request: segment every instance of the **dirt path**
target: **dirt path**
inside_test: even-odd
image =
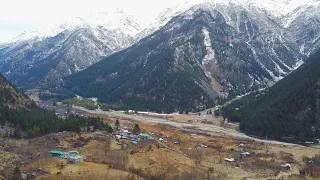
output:
[[[193,123],[188,123],[176,122],[160,118],[150,117],[146,116],[142,116],[135,114],[125,114],[124,112],[120,111],[102,111],[101,109],[95,110],[89,110],[82,107],[73,106],[73,108],[87,112],[92,114],[96,114],[107,115],[111,117],[115,117],[124,118],[130,119],[143,122],[156,123],[161,123],[171,125],[180,128],[184,129],[185,128],[191,128],[213,135],[219,135],[221,136],[226,135],[233,136],[239,138],[244,138],[266,143],[284,145],[296,146],[300,146],[300,145],[282,142],[277,141],[260,139],[248,136],[235,130],[216,126],[215,125],[198,123],[197,122]]]

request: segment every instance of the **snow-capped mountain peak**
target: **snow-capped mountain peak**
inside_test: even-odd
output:
[[[108,29],[110,31],[118,31],[116,32],[122,31],[120,32],[127,36],[133,37],[139,32],[140,32],[142,28],[138,20],[131,15],[122,10],[118,9],[114,11],[105,12],[101,12],[85,14],[81,14],[80,16],[67,19],[63,22],[58,23],[40,30],[29,32],[25,32],[21,34],[11,41],[14,42],[26,40],[36,38],[42,39],[48,37],[52,37],[60,33],[65,30],[72,30],[76,28],[104,29]]]
[[[99,61],[103,56],[107,56],[126,48],[134,43],[134,36],[141,31],[141,27],[138,21],[132,16],[120,10],[86,14],[73,18],[67,19],[62,23],[46,29],[23,34],[16,38],[12,43],[2,44],[0,59],[0,71],[9,78],[16,77],[15,83],[33,83],[37,81],[43,84],[56,84],[62,81],[62,77],[78,72]],[[32,72],[38,71],[38,69],[45,69],[40,77],[36,77],[32,76]],[[15,69],[14,73],[11,69]]]
[[[319,6],[319,0],[310,0],[306,1],[296,0],[270,0],[266,1],[260,0],[200,0],[196,2],[194,1],[187,1],[181,4],[173,6],[169,8],[163,10],[156,19],[152,22],[141,32],[137,35],[136,39],[139,40],[164,26],[167,23],[174,17],[190,9],[197,9],[197,7],[213,7],[221,5],[223,6],[227,6],[231,5],[240,6],[247,9],[251,7],[256,7],[260,9],[264,9],[272,15],[279,18],[282,18],[286,21],[283,23],[290,23],[290,19],[286,19],[287,15],[288,16],[292,17],[291,14],[297,12],[301,8],[312,6]]]
[[[118,10],[114,12],[106,12],[92,13],[81,16],[74,19],[72,23],[76,26],[88,26],[92,28],[106,28],[110,30],[119,30],[123,31],[123,33],[132,37],[136,35],[141,29],[142,27],[134,17],[126,13],[122,10]]]
[[[180,66],[193,69],[205,57],[210,60],[198,67],[205,71],[207,81],[202,87],[212,96],[214,96],[209,87],[214,86],[215,92],[219,94],[222,88],[224,92],[239,94],[259,88],[264,88],[272,84],[293,70],[309,54],[318,47],[320,36],[319,32],[320,24],[317,7],[319,0],[311,0],[307,2],[299,2],[295,0],[272,0],[268,2],[249,0],[244,1],[236,0],[215,0],[208,2],[204,0],[199,4],[200,0],[196,3],[187,3],[169,8],[162,12],[150,26],[142,31],[142,26],[134,17],[120,10],[105,12],[86,14],[66,20],[53,28],[45,31],[35,32],[32,40],[24,41],[0,47],[0,71],[16,84],[22,85],[29,85],[36,82],[42,84],[55,86],[63,82],[63,78],[85,69],[94,64],[101,61],[102,57],[111,57],[109,62],[123,55],[123,52],[137,52],[127,57],[127,61],[135,61],[129,67],[134,69],[140,64],[146,64],[150,55],[156,52],[175,52],[169,57],[174,57],[173,61],[176,65],[172,71],[182,68]],[[231,65],[236,76],[222,73]],[[108,72],[94,79],[94,83],[103,81]],[[189,62],[180,64],[182,59],[192,58]],[[189,67],[184,66],[191,62],[196,62]],[[125,49],[134,43],[138,43],[127,50]],[[40,70],[42,70],[40,75],[33,75]],[[116,52],[120,52],[113,56],[109,56]],[[242,79],[239,86],[240,74]],[[202,44],[203,38],[207,40]],[[284,26],[287,22],[289,26]],[[20,39],[28,36],[24,35]],[[94,70],[90,72],[98,72]]]

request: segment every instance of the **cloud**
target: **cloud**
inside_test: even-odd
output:
[[[139,21],[145,25],[150,23],[161,12],[166,8],[174,6],[181,3],[183,3],[187,0],[54,0],[7,0],[1,3],[0,12],[0,22],[11,22],[12,27],[8,24],[0,23],[0,31],[3,33],[0,38],[0,42],[7,40],[10,35],[14,37],[25,31],[33,31],[62,23],[68,19],[84,14],[98,12],[108,12],[117,9],[121,9],[135,16]],[[199,2],[203,0],[188,0],[190,2]]]
[[[1,42],[6,42],[11,40],[12,38],[16,37],[21,33],[16,31],[12,31],[2,30],[0,28],[0,42],[3,41]]]
[[[74,17],[83,13],[98,12],[106,12],[112,10],[121,8],[135,15],[142,17],[147,18],[151,15],[152,16],[159,11],[169,5],[169,1],[149,0],[84,0],[56,0],[52,1],[44,0],[11,0],[3,2],[0,11],[0,19],[12,20],[29,19],[27,20],[43,24],[47,24],[59,22],[66,18]]]

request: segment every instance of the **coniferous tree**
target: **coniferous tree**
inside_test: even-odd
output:
[[[117,119],[115,123],[115,127],[116,127],[118,131],[120,127],[120,123],[118,119]]]
[[[19,166],[16,166],[13,170],[12,174],[14,179],[19,179],[20,175],[21,175],[21,171]]]
[[[32,110],[20,109],[10,109],[6,107],[2,107],[0,110],[0,119],[3,124],[7,123],[16,128],[12,135],[18,139],[18,132],[23,131],[28,133],[28,137],[34,137],[39,136],[50,133],[65,131],[69,131],[80,132],[81,127],[85,127],[94,126],[94,129],[105,130],[107,125],[104,124],[102,119],[98,117],[97,118],[83,117],[71,115],[64,119],[57,117],[54,112],[49,111],[42,109],[37,108]]]
[[[300,67],[273,86],[263,91],[252,92],[252,93],[221,108],[220,111],[221,115],[231,121],[240,122],[240,130],[251,135],[280,140],[299,143],[307,141],[313,141],[320,138],[320,121],[318,117],[320,111],[317,104],[320,96],[320,70],[320,51],[318,51],[312,56]]]
[[[112,126],[108,126],[107,129],[108,134],[109,133],[113,133],[113,129]]]
[[[135,124],[134,129],[133,127],[133,132],[134,134],[138,134],[140,132],[140,128],[139,124]]]

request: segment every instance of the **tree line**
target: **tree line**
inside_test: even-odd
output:
[[[320,51],[319,51],[306,60],[305,64],[270,88],[260,92],[255,92],[236,101],[224,107],[220,111],[221,115],[231,121],[240,122],[240,130],[248,134],[273,139],[292,142],[299,142],[312,141],[320,138],[320,55]]]
[[[112,133],[112,127],[104,123],[102,118],[98,117],[83,117],[76,115],[71,115],[65,118],[61,118],[57,116],[54,112],[38,108],[29,110],[27,109],[11,109],[7,107],[0,107],[0,123],[3,127],[7,123],[16,128],[13,134],[14,138],[20,138],[20,131],[27,132],[27,137],[31,138],[44,135],[50,133],[66,131],[80,132],[82,129],[86,130],[93,126],[93,129],[105,130]]]

